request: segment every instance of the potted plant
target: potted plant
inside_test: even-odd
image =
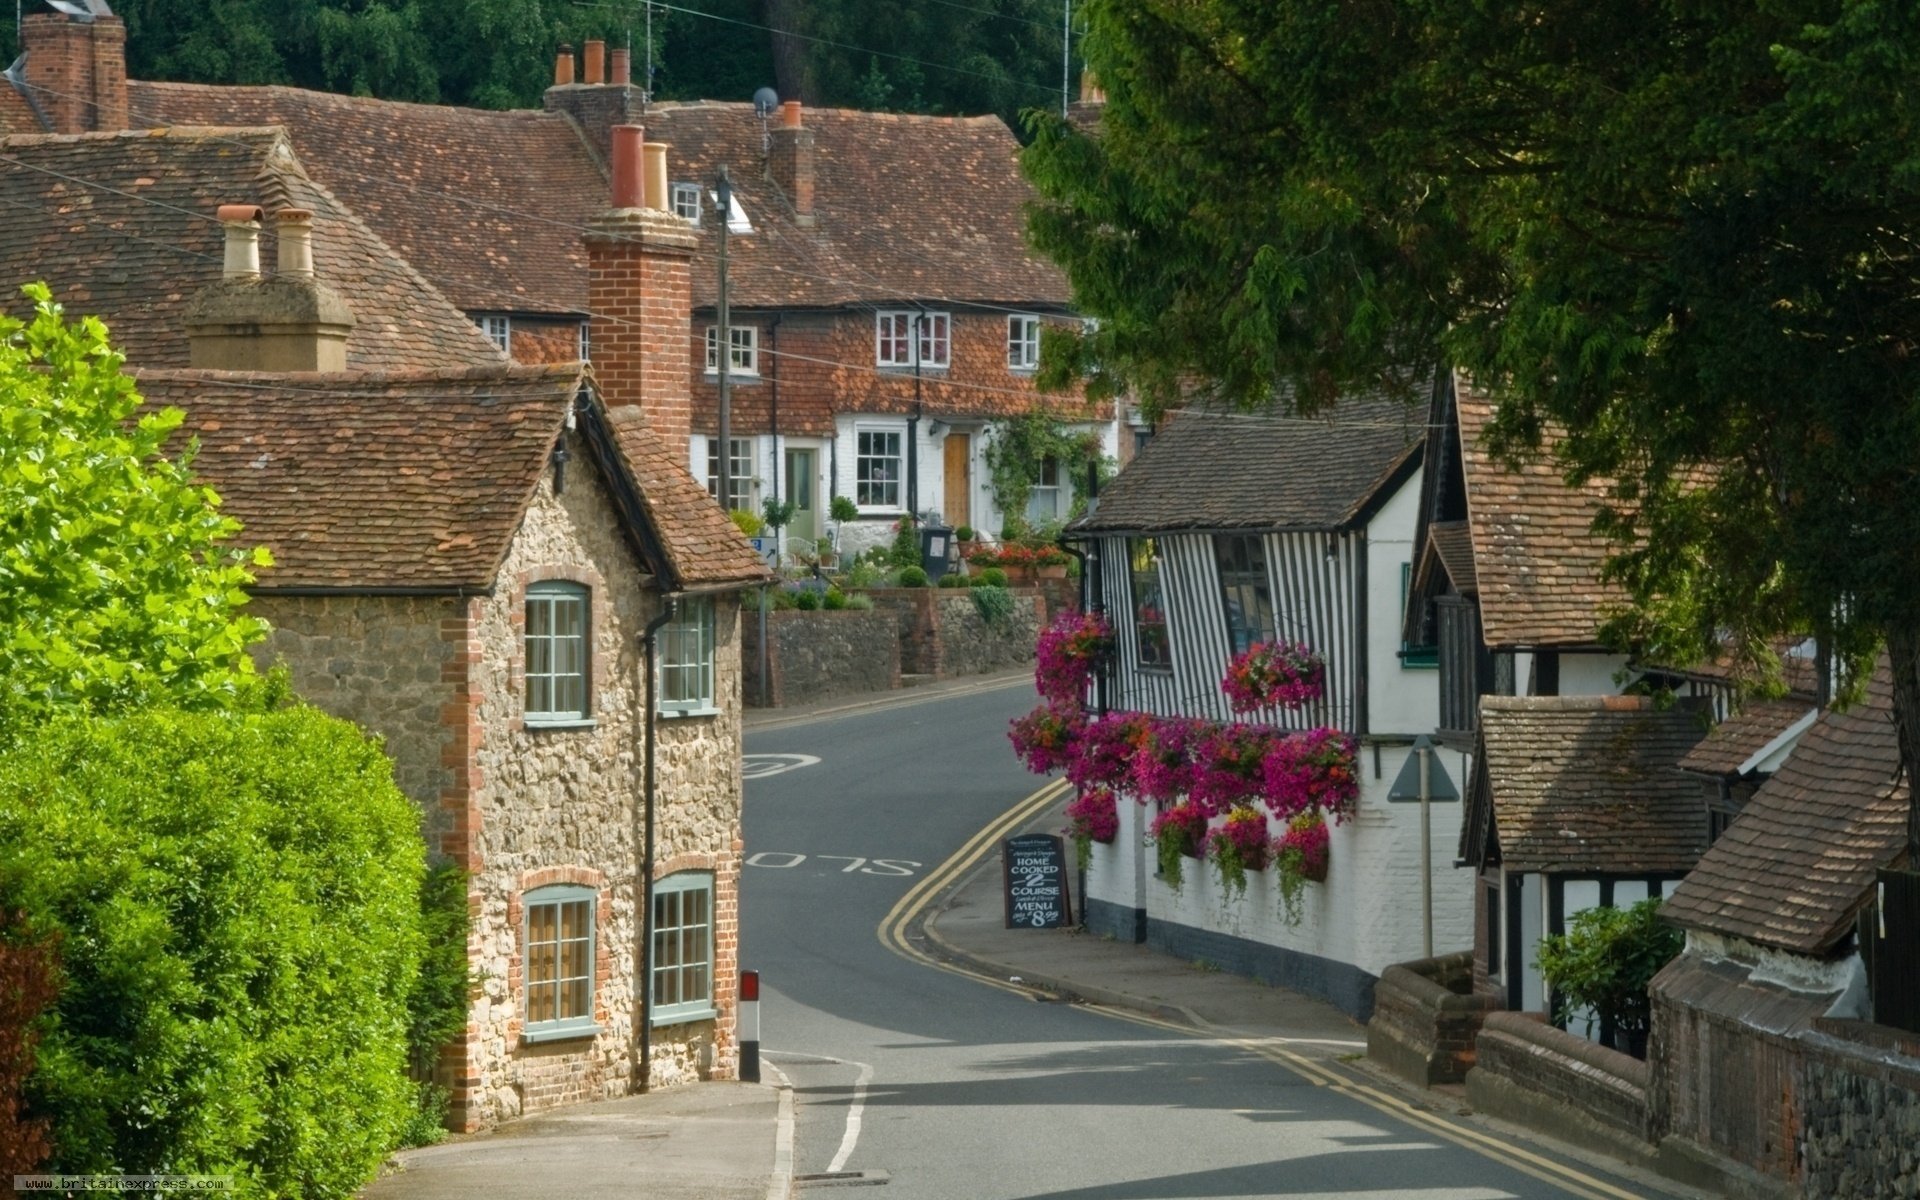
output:
[[[1153,820],[1149,831],[1156,844],[1160,873],[1169,885],[1177,891],[1183,884],[1183,858],[1199,858],[1202,851],[1207,822],[1204,812],[1190,801],[1163,809]]]
[[[1307,882],[1325,882],[1330,856],[1330,837],[1324,818],[1316,808],[1293,817],[1278,843],[1278,860],[1283,916],[1289,926],[1297,925],[1301,919],[1300,898]]]
[[[832,546],[836,559],[841,549],[841,534],[843,526],[858,519],[858,508],[852,499],[843,495],[837,495],[831,498],[829,506],[829,517],[833,523]]]
[[[954,536],[956,543],[956,554],[962,561],[966,560],[981,547],[977,537],[977,531],[969,525],[963,524],[954,529]]]

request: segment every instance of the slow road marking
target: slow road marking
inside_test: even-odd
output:
[[[801,768],[819,764],[821,760],[816,756],[794,753],[743,754],[743,779],[750,780],[767,778]]]

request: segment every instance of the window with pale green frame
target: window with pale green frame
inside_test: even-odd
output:
[[[525,924],[523,929],[525,1014],[523,1039],[530,1042],[589,1036],[599,1032],[594,1019],[595,926],[597,894],[591,887],[563,884],[540,888],[524,893]]]
[[[664,715],[690,715],[717,711],[715,691],[715,609],[711,597],[679,600],[675,615],[660,632],[658,668],[658,711]]]
[[[1410,669],[1438,670],[1438,646],[1409,646],[1403,642],[1399,652],[1403,667]],[[1401,563],[1400,610],[1404,621],[1411,590],[1412,563]]]
[[[526,600],[524,643],[525,657],[525,717],[529,724],[573,723],[588,720],[589,641],[589,592],[583,585],[562,581],[541,581],[529,587]]]
[[[713,875],[709,872],[680,872],[655,882],[649,931],[648,975],[652,1024],[659,1025],[710,1018],[717,1014],[713,998]]]

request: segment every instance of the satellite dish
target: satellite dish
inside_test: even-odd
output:
[[[761,87],[754,93],[753,100],[756,114],[763,118],[769,117],[778,108],[780,103],[778,94],[772,87]]]

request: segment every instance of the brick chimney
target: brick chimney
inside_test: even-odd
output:
[[[637,405],[666,443],[683,451],[691,434],[691,257],[697,241],[685,222],[671,215],[664,190],[666,146],[644,143],[641,126],[625,124],[612,128],[612,207],[594,219],[584,237],[591,267],[588,298],[595,375],[608,405]]]
[[[126,29],[121,19],[106,12],[88,19],[56,12],[26,14],[21,20],[21,47],[24,53],[23,76],[31,100],[56,133],[111,132],[129,128],[129,106],[125,54]]]
[[[813,132],[802,125],[802,106],[799,100],[788,100],[782,104],[777,125],[769,132],[768,167],[770,176],[788,199],[801,226],[813,224],[815,158]]]
[[[259,234],[265,211],[255,204],[220,205],[217,213],[226,235],[223,277],[197,294],[185,313],[192,368],[268,372],[338,372],[346,370],[346,338],[357,322],[343,298],[315,278],[312,257],[312,213],[305,210],[283,208],[276,215],[279,272],[263,279],[260,268]]]
[[[581,58],[582,78],[575,82],[575,57],[570,46],[562,46],[556,60],[553,85],[543,95],[544,110],[565,113],[577,124],[591,153],[598,157],[606,155],[614,125],[641,123],[644,110],[644,93],[631,85],[631,59],[624,48],[612,51],[611,73],[607,71],[607,48],[604,40],[585,41]]]

